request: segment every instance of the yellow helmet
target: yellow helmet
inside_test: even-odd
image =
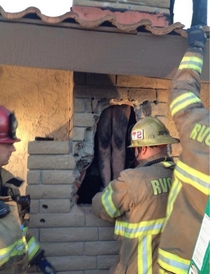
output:
[[[129,147],[153,146],[160,145],[178,143],[178,139],[172,138],[169,133],[169,132],[163,123],[158,119],[154,117],[149,116],[139,120],[133,127],[131,131],[131,143]]]

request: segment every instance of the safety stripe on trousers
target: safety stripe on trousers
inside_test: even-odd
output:
[[[36,238],[32,236],[28,242],[28,261],[30,262],[31,260],[35,255],[38,251],[40,247],[39,246],[35,239]]]
[[[197,103],[201,103],[201,101],[194,93],[190,92],[187,91],[187,92],[179,96],[171,102],[170,107],[171,115],[173,116],[178,112],[186,108],[190,105]]]
[[[117,217],[121,215],[120,211],[116,208],[112,200],[113,188],[112,190],[111,183],[104,189],[104,193],[103,193],[101,198],[102,204],[104,207],[108,215],[112,218],[113,218]]]
[[[118,235],[131,239],[141,237],[147,235],[155,235],[159,233],[162,229],[165,219],[166,218],[162,218],[160,219],[149,221],[144,221],[137,223],[132,223],[124,222],[117,220],[116,219],[115,226],[115,234]]]
[[[188,55],[192,53],[187,53],[182,59],[178,69],[181,70],[186,69],[190,69],[195,71],[199,73],[200,74],[201,74],[203,65],[203,59],[199,57],[191,56]]]
[[[191,262],[169,252],[165,251],[160,248],[158,250],[159,255],[158,260],[159,265],[164,269],[171,272],[181,274],[186,274],[188,270],[190,263]]]
[[[210,176],[203,173],[183,163],[182,161],[178,160],[176,164],[176,167],[174,171],[174,175],[181,181],[183,182],[191,185],[206,195],[210,195]]]
[[[22,238],[16,241],[11,245],[7,247],[0,250],[0,266],[1,266],[7,262],[10,258],[11,257],[19,256],[25,254],[27,251],[27,245],[25,237],[22,237]]]
[[[151,274],[153,273],[152,264],[152,235],[148,235],[138,239],[138,253],[137,257],[138,263],[138,274]]]

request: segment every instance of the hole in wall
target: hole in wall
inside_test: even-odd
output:
[[[44,205],[43,203],[42,208],[47,209],[48,209],[48,205]]]
[[[103,175],[101,170],[104,168],[105,174],[104,176],[108,176],[107,181],[110,182],[114,177],[118,177],[118,173],[124,169],[129,168],[133,168],[135,164],[134,159],[134,153],[133,149],[127,148],[130,144],[130,132],[133,126],[136,122],[136,116],[133,107],[126,105],[118,105],[114,106],[111,106],[104,110],[101,115],[98,122],[96,132],[94,138],[94,154],[93,161],[87,169],[85,176],[82,182],[80,187],[77,192],[78,199],[76,204],[91,204],[93,196],[104,188],[104,180]],[[121,162],[122,160],[123,150],[125,155],[123,166]],[[111,141],[115,141],[113,146]],[[108,169],[103,167],[107,165]],[[112,169],[118,170],[116,172]],[[116,174],[114,176],[114,171]]]

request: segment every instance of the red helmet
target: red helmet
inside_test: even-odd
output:
[[[0,144],[2,143],[4,144],[18,142],[21,140],[16,137],[16,129],[18,125],[14,112],[11,112],[3,106],[0,106]]]

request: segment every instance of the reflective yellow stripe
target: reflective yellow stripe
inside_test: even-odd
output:
[[[159,265],[164,269],[171,272],[181,274],[186,274],[188,270],[189,264],[190,266],[190,261],[182,258],[178,256],[171,253],[165,251],[159,248],[158,250],[159,254],[158,261]]]
[[[162,229],[165,218],[163,218],[159,219],[150,221],[144,221],[137,223],[129,223],[116,220],[115,225],[115,233],[116,235],[120,235],[124,237],[132,239],[135,238],[141,237],[147,235],[155,235],[159,233]]]
[[[117,209],[114,204],[112,200],[113,188],[112,190],[111,182],[105,189],[103,194],[101,198],[102,203],[108,215],[112,218],[117,217],[121,215],[120,211],[118,210]]]
[[[27,251],[27,245],[25,237],[21,237],[23,238],[16,241],[11,245],[7,247],[0,250],[0,266],[1,266],[8,261],[9,261],[10,257],[19,256],[25,254]]]
[[[40,248],[39,244],[37,243],[34,237],[31,237],[31,238],[28,243],[28,261],[30,262],[35,255],[38,251]]]
[[[193,93],[191,92],[187,92],[179,96],[171,102],[170,107],[171,115],[174,116],[178,111],[182,110],[192,104],[199,103],[202,101]]]
[[[175,202],[178,195],[182,187],[182,184],[178,181],[176,177],[174,177],[174,178],[171,189],[169,194],[167,208],[165,222],[163,227],[163,231],[169,218],[173,209],[174,202]]]
[[[169,274],[169,272],[164,270],[165,269],[160,268],[158,273],[161,274]]]
[[[138,239],[138,253],[137,257],[138,263],[138,274],[151,274],[153,273],[152,268],[152,236],[150,235]]]
[[[202,71],[203,61],[203,59],[198,57],[192,56],[184,56],[179,66],[179,68],[180,70],[185,69],[190,69],[195,71],[199,73],[200,75]]]
[[[178,159],[174,173],[175,176],[181,181],[187,184],[189,184],[191,185],[206,195],[210,195],[210,176],[203,173],[194,169],[180,161]]]
[[[175,166],[174,162],[170,161],[166,162],[167,161],[162,161],[164,162],[160,162],[166,167],[168,167]]]

